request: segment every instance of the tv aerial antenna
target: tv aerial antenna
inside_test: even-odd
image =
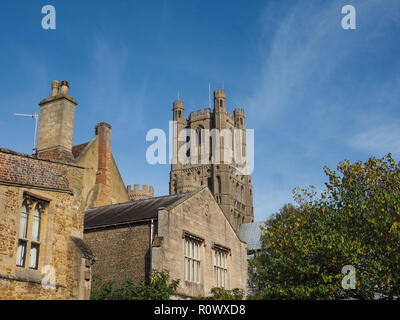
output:
[[[211,84],[210,81],[208,85],[209,89],[208,87],[209,91],[209,95],[208,93],[209,97],[209,107],[211,110]]]
[[[37,133],[38,125],[39,114],[38,113],[30,114],[20,114],[14,113],[14,116],[29,117],[35,119],[35,130],[34,134],[33,149],[33,150],[35,154],[37,150],[36,147],[37,147],[36,144]]]

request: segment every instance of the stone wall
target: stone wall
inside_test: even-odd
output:
[[[150,264],[149,246],[150,232],[150,221],[121,227],[114,227],[90,230],[85,230],[84,239],[91,249],[96,257],[96,263],[93,265],[92,274],[100,276],[104,280],[113,280],[118,286],[125,280],[130,280],[137,283],[149,272]]]
[[[113,156],[112,155],[111,168],[111,180],[112,180],[111,184],[112,188],[111,195],[111,204],[126,202],[130,201],[130,199],[126,188],[124,182],[120,173],[117,165]]]
[[[70,236],[83,237],[83,228],[84,208],[82,200],[81,184],[83,169],[77,166],[36,159],[31,156],[0,150],[0,171],[1,175],[0,192],[0,299],[75,299],[79,297],[78,287],[77,268],[81,267],[80,255]],[[21,210],[23,202],[26,197],[31,197],[45,201],[47,205],[42,211],[40,239],[39,262],[37,270],[16,266],[16,259]],[[49,265],[55,269],[55,280],[57,289],[44,289],[41,284],[43,267]]]
[[[178,292],[182,297],[196,297],[209,295],[211,288],[216,287],[216,282],[214,274],[213,245],[217,245],[229,248],[227,289],[240,288],[245,289],[247,276],[247,263],[246,244],[240,241],[232,227],[212,195],[208,188],[204,188],[185,201],[168,210],[160,210],[158,220],[158,238],[162,240],[160,246],[153,246],[152,261],[153,267],[159,270],[168,269],[172,278],[181,280]],[[200,283],[185,281],[184,268],[184,231],[204,240],[200,249]]]
[[[95,189],[96,183],[96,174],[98,171],[99,137],[95,136],[89,144],[76,163],[86,168],[83,179],[82,178],[83,197],[86,208],[94,207],[97,201],[96,198],[98,194]],[[126,202],[130,201],[127,190],[126,189],[124,183],[114,159],[111,154],[111,165],[110,174],[111,197],[108,204]]]

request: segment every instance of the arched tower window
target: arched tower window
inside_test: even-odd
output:
[[[236,183],[236,197],[239,202],[241,199],[241,193],[239,183]]]
[[[209,160],[211,160],[213,155],[213,139],[211,135],[209,138]]]
[[[202,142],[202,136],[204,131],[204,127],[201,125],[196,129],[197,141],[197,142],[199,146]]]
[[[221,180],[220,176],[217,176],[217,191],[218,193],[222,193],[222,187]]]
[[[186,156],[189,157],[190,157],[190,136],[186,136]]]
[[[210,179],[209,177],[207,181],[208,183],[208,187],[212,193],[213,191],[213,180],[210,176]]]

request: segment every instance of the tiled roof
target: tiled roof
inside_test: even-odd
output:
[[[181,200],[192,193],[184,193],[182,194],[170,195],[123,203],[100,207],[86,210],[85,217],[84,228],[89,229],[98,227],[102,227],[133,222],[143,220],[153,219],[158,217],[158,210],[163,207],[166,208]]]
[[[249,250],[256,250],[261,249],[261,244],[260,237],[263,231],[259,228],[265,223],[263,222],[254,222],[252,223],[241,224],[239,228],[238,235],[239,237],[242,241],[247,243],[247,246]]]

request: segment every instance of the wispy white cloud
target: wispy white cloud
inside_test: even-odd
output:
[[[394,66],[385,73],[376,64],[387,55],[386,46],[393,42],[392,28],[400,12],[400,4],[395,1],[387,1],[384,8],[381,2],[375,0],[353,1],[357,9],[358,30],[344,31],[341,25],[343,1],[334,0],[309,2],[301,1],[286,3],[271,1],[260,18],[262,33],[260,40],[261,61],[259,74],[254,77],[254,92],[239,103],[246,107],[247,123],[256,128],[256,139],[270,142],[262,146],[256,144],[256,174],[254,180],[256,216],[266,216],[278,210],[285,203],[291,201],[290,186],[306,186],[310,184],[321,186],[324,178],[322,171],[323,165],[334,166],[338,161],[361,155],[359,151],[374,153],[396,153],[400,148],[400,130],[388,122],[388,113],[394,123],[400,114],[397,110],[400,96],[399,78]],[[285,178],[284,184],[276,185],[272,178],[273,173]],[[389,54],[386,59],[392,59]]]
[[[380,125],[379,127],[374,127],[366,131],[361,132],[356,134],[348,140],[348,146],[358,149],[371,155],[377,155],[381,156],[388,153],[392,153],[396,157],[400,157],[400,128],[398,124],[388,124],[384,125]]]
[[[399,15],[400,5],[394,1],[387,1],[386,10],[377,10],[381,3],[375,0],[366,0],[361,3],[357,1],[358,26],[359,30],[353,30],[353,34],[341,28],[343,1],[307,3],[299,1],[294,5],[284,5],[275,1],[267,6],[261,18],[261,27],[263,31],[260,44],[262,55],[259,78],[253,92],[242,104],[248,108],[248,115],[256,126],[265,126],[276,127],[289,114],[302,111],[304,118],[311,112],[325,108],[327,103],[331,111],[340,111],[345,106],[357,105],[364,102],[371,103],[370,97],[379,98],[386,83],[378,83],[377,79],[363,78],[362,73],[352,80],[352,62],[357,63],[356,55],[372,56],[382,54],[382,48],[378,47],[379,40]],[[353,88],[358,89],[362,88],[362,96]],[[345,66],[349,68],[347,76],[344,70]]]

